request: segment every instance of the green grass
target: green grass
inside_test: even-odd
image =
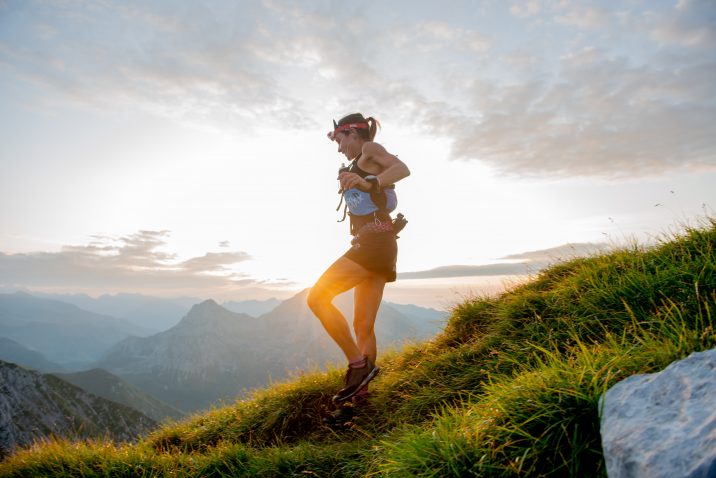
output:
[[[687,228],[648,250],[635,246],[605,254],[558,263],[527,282],[497,297],[474,297],[455,306],[445,330],[432,341],[408,345],[381,358],[382,373],[372,386],[372,398],[351,429],[338,432],[321,426],[321,419],[342,379],[342,370],[316,371],[259,391],[248,399],[166,425],[132,446],[103,441],[42,443],[16,453],[0,464],[0,476],[134,477],[139,476],[260,476],[431,476],[557,476],[606,477],[599,434],[599,397],[614,383],[633,374],[655,372],[690,353],[716,347],[713,313],[716,309],[716,221],[706,218],[700,226]]]

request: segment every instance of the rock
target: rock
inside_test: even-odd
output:
[[[708,351],[695,353],[684,359],[673,363],[659,373],[632,376],[614,385],[602,398],[601,435],[608,476],[612,478],[645,478],[716,477],[716,348]]]

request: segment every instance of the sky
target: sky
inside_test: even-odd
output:
[[[471,294],[491,293],[513,285],[551,261],[630,243],[651,244],[714,213],[716,193],[716,2],[698,0],[591,2],[562,0],[494,1],[152,1],[0,0],[0,292],[18,289],[94,295],[123,292],[236,300],[284,298],[309,285],[349,247],[348,224],[339,222],[336,171],[345,159],[326,137],[333,120],[355,111],[377,118],[383,126],[375,139],[409,166],[412,175],[397,184],[400,211],[410,220],[399,241],[398,281],[386,287],[387,300],[444,308]]]

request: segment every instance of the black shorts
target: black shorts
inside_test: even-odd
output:
[[[353,245],[343,256],[357,263],[369,271],[376,273],[385,277],[387,282],[394,282],[396,279],[397,245],[396,235],[391,231],[386,232],[381,232],[359,233],[353,240]]]

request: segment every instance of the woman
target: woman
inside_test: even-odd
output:
[[[349,363],[344,386],[332,399],[339,404],[354,397],[354,402],[367,394],[367,384],[379,373],[376,364],[377,350],[374,324],[386,282],[395,282],[397,251],[396,235],[397,228],[389,214],[397,205],[394,184],[410,174],[407,166],[394,155],[387,152],[383,146],[373,141],[379,125],[373,117],[365,118],[358,112],[342,118],[327,136],[339,145],[337,150],[352,162],[339,172],[340,192],[347,205],[353,239],[351,248],[327,269],[312,288],[308,296],[308,304],[328,333],[343,351]],[[354,288],[354,340],[348,324],[342,314],[332,303],[335,296]]]

